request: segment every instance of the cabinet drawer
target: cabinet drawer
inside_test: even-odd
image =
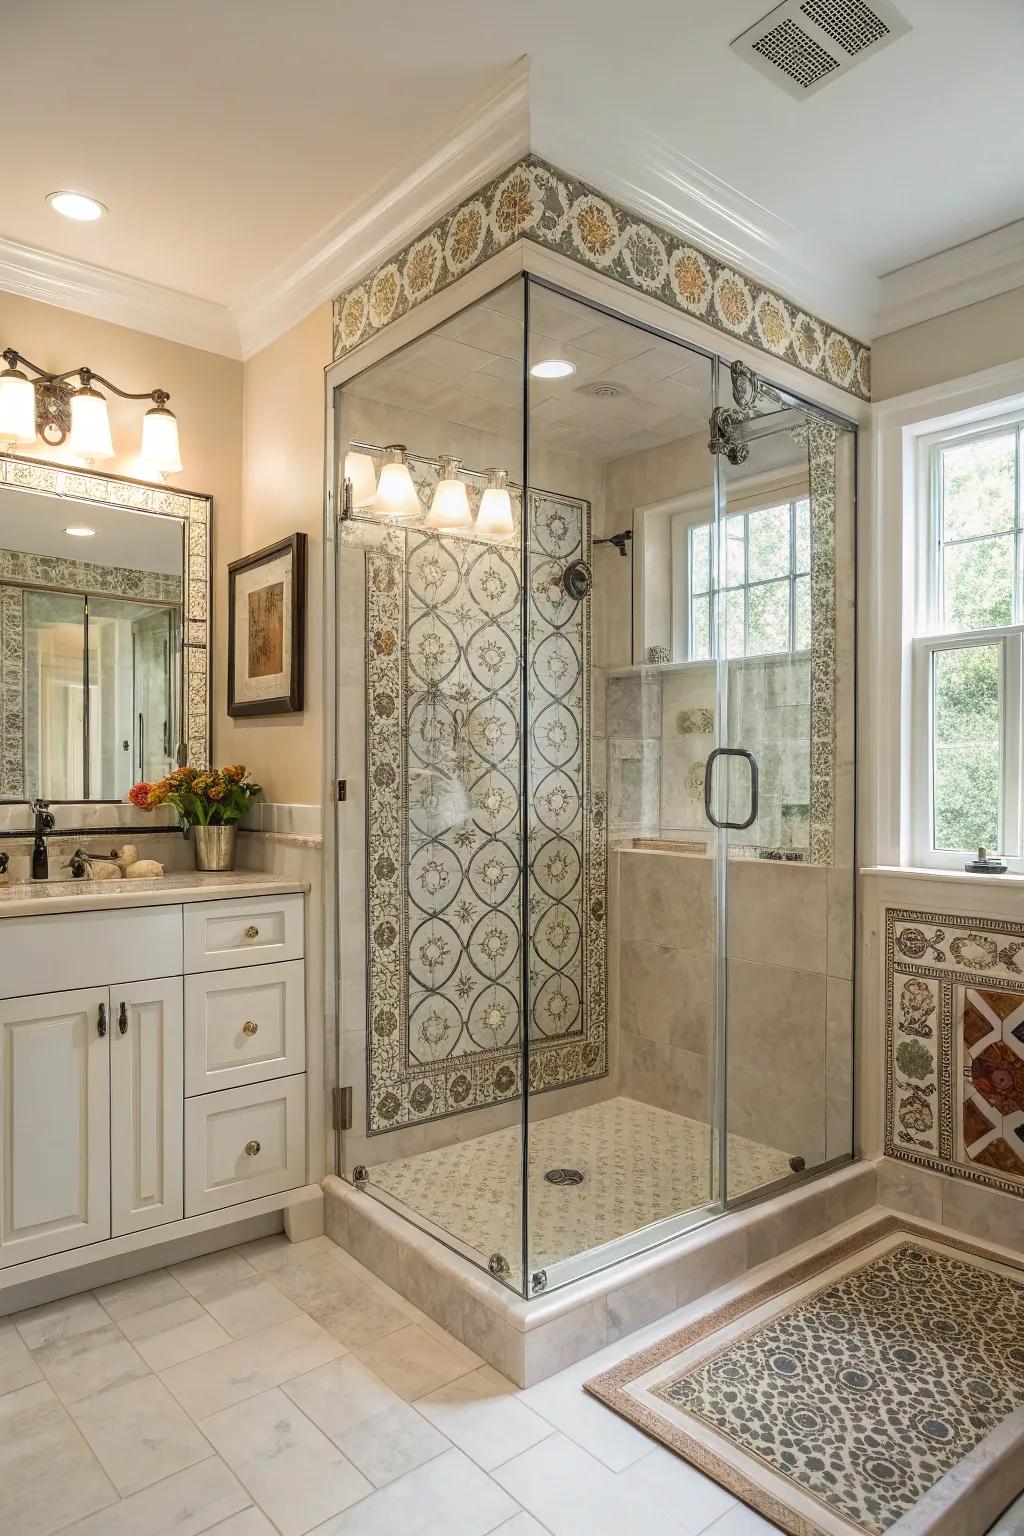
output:
[[[189,1096],[301,1073],[305,1068],[304,962],[297,960],[277,964],[187,976],[185,983],[185,1093]]]
[[[3,919],[0,934],[4,964],[0,965],[0,999],[38,993],[160,978],[181,973],[182,941],[182,909],[180,905],[37,915]]]
[[[235,1088],[188,1099],[185,1105],[185,1216],[191,1216],[300,1186],[305,1174],[305,1076],[295,1076],[264,1084]]]
[[[189,973],[277,962],[301,958],[303,951],[303,898],[301,894],[188,904],[184,905],[184,970]]]

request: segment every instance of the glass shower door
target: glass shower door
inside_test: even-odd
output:
[[[732,1204],[851,1153],[850,1066],[852,1047],[853,742],[852,641],[852,433],[780,396],[742,369],[720,373],[729,399],[717,414],[720,533],[716,577],[721,743],[706,765],[707,811],[725,845],[719,892],[719,985],[726,1196]]]

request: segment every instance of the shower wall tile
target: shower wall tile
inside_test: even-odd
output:
[[[623,939],[633,938],[677,948],[712,950],[714,942],[713,862],[708,858],[641,850],[623,850],[619,852],[621,889],[620,898]]]
[[[942,1219],[942,1196],[944,1180],[942,1175],[885,1157],[878,1164],[878,1204],[896,1211],[915,1215],[923,1220],[939,1223]]]
[[[827,885],[825,869],[803,864],[748,860],[729,861],[728,914],[729,950],[733,958],[825,974],[827,963]]]
[[[825,975],[733,960],[729,966],[728,1091],[729,1131],[803,1158],[809,1168],[824,1160],[826,1152],[826,980]]]
[[[678,949],[631,939],[622,943],[620,953],[620,1026],[624,1032],[709,1057],[712,1046],[712,957],[710,952]]]
[[[826,980],[826,1114],[826,1157],[830,1159],[851,1153],[853,1137],[852,1060],[853,1044],[853,981],[828,976]]]
[[[840,867],[827,870],[827,973],[831,976],[852,980],[854,971],[855,877],[852,867]]]

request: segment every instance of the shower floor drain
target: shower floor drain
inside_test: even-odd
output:
[[[577,1169],[567,1168],[554,1168],[547,1171],[544,1176],[546,1181],[555,1185],[580,1185],[584,1179],[583,1173]]]

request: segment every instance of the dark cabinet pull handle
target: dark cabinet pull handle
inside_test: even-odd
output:
[[[107,1033],[107,1025],[106,1004],[100,1003],[98,1010],[97,1029],[99,1037],[104,1037]]]
[[[126,1004],[122,999],[119,1007],[118,1022],[119,1031],[122,1036],[126,1034],[128,1030],[128,1022]]]
[[[705,813],[710,823],[718,829],[727,829],[742,830],[751,826],[757,818],[759,797],[758,768],[754,754],[745,749],[722,747],[717,747],[708,756],[705,767],[704,794]],[[750,770],[751,786],[751,808],[748,817],[744,821],[718,820],[712,809],[712,769],[715,759],[721,757],[739,757],[747,761]]]

